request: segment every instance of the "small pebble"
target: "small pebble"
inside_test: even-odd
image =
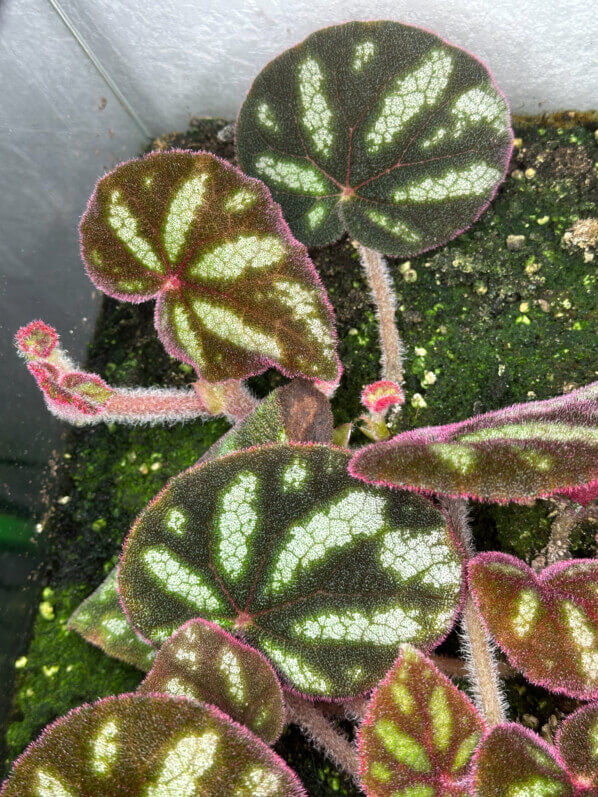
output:
[[[525,235],[508,235],[506,241],[507,248],[512,251],[518,251],[524,246],[525,242]]]

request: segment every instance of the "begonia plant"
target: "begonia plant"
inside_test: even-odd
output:
[[[508,719],[497,658],[499,650],[529,681],[578,701],[598,700],[598,559],[571,559],[566,544],[557,563],[548,546],[545,570],[499,552],[475,553],[466,502],[521,503],[560,498],[574,523],[598,497],[598,382],[545,401],[528,402],[445,426],[410,430],[389,441],[386,414],[404,403],[401,343],[394,321],[395,299],[382,254],[406,257],[443,244],[473,223],[491,200],[507,168],[512,141],[507,103],[485,66],[475,57],[424,30],[388,21],[348,23],[319,31],[266,66],[249,91],[236,126],[239,169],[207,152],[163,151],[119,166],[99,181],[81,223],[81,252],[92,282],[111,297],[136,303],[155,299],[155,327],[167,352],[193,367],[197,378],[187,389],[120,389],[76,366],[61,349],[57,332],[39,319],[18,330],[16,344],[52,412],[70,422],[182,423],[195,417],[225,415],[234,425],[194,466],[170,480],[139,515],[124,542],[120,563],[72,615],[68,626],[101,649],[146,673],[138,691],[80,707],[50,725],[16,762],[1,797],[77,797],[85,795],[280,797],[306,793],[294,774],[271,749],[286,724],[295,723],[372,797],[536,797],[598,794],[598,702],[585,703],[562,722],[553,745]],[[332,308],[305,247],[329,244],[345,232],[355,239],[379,313],[384,378],[363,388],[364,432],[375,443],[359,450],[349,449],[351,423],[335,428],[329,399],[341,375]],[[459,621],[469,697],[441,671],[448,661],[432,653]],[[258,402],[244,380],[273,366],[292,380]],[[356,745],[334,721],[339,716],[358,724]]]

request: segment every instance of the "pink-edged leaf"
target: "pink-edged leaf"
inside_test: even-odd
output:
[[[475,756],[473,786],[475,797],[573,797],[578,794],[574,789],[557,751],[532,732],[515,723],[507,723],[494,727],[478,747]]]
[[[266,658],[256,650],[238,640],[214,624],[198,618],[186,623],[162,646],[148,675],[137,690],[142,693],[166,692],[192,698],[218,707],[233,719],[251,730],[268,744],[273,744],[282,732],[284,720],[284,707],[282,691],[277,676]]]
[[[397,661],[373,694],[365,720],[359,731],[360,779],[368,797],[393,797],[398,794],[431,797],[469,795],[469,781],[472,756],[485,731],[485,724],[469,699],[421,653],[411,646],[404,645]]]
[[[267,182],[296,235],[308,245],[324,245],[337,239],[345,231],[360,243],[379,252],[406,257],[440,245],[470,226],[486,207],[504,177],[512,146],[508,104],[486,68],[477,58],[425,30],[394,21],[384,20],[341,24],[320,29],[267,64],[254,81],[239,114],[235,133],[241,169]]]
[[[81,706],[47,727],[37,741],[33,742],[15,764],[0,793],[4,797],[113,797],[120,794],[129,797],[204,797],[208,795],[238,797],[305,797],[305,792],[296,776],[264,742],[212,706],[166,695],[124,694]]]
[[[559,491],[559,494],[564,496],[575,502],[585,506],[598,498],[598,480],[594,481],[578,487],[567,488]]]
[[[587,789],[589,794],[598,795],[598,702],[584,706],[571,715],[562,723],[557,732],[556,745],[574,784],[580,789]]]
[[[413,490],[499,502],[526,502],[574,488],[578,489],[598,479],[598,381],[587,386],[550,400],[516,405],[450,425],[423,428],[401,434],[389,441],[368,446],[355,455],[350,466],[351,473],[364,480]]]
[[[16,337],[16,341],[17,347],[22,354],[28,358],[41,359],[49,357],[56,346],[58,342],[58,335],[55,329],[44,322],[40,320],[35,320],[18,330]]]
[[[149,672],[156,655],[156,649],[146,641],[142,640],[129,623],[122,609],[116,588],[117,572],[115,568],[93,593],[85,599],[70,617],[68,623],[68,628],[77,632],[86,640],[102,649],[107,654],[134,666],[145,672]]]
[[[521,670],[529,681],[553,691],[584,699],[598,698],[598,560],[572,560],[551,565],[538,576],[524,562],[510,555],[499,553],[481,553],[469,565],[470,586],[476,602],[489,631],[515,667]]]
[[[444,515],[422,496],[367,486],[347,474],[348,452],[327,445],[293,444],[262,445],[199,465],[174,478],[138,518],[124,544],[118,580],[121,601],[131,621],[144,636],[159,646],[185,621],[199,616],[217,623],[264,653],[291,686],[306,695],[331,699],[354,696],[374,687],[395,659],[399,644],[407,641],[427,650],[440,643],[452,626],[462,600],[462,560]]]
[[[295,240],[267,188],[260,181],[247,177],[230,164],[206,152],[173,151],[153,154],[121,165],[99,181],[80,226],[83,256],[91,279],[101,290],[119,299],[138,302],[156,298],[156,328],[168,353],[193,365],[203,379],[212,382],[245,378],[274,365],[287,374],[336,381],[340,374],[332,310],[305,247]]]

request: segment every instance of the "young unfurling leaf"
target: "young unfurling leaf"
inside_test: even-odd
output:
[[[208,795],[229,795],[233,797],[305,797],[305,792],[296,776],[264,742],[213,707],[186,699],[163,695],[124,694],[79,707],[46,728],[39,739],[32,743],[18,760],[0,793],[4,797],[112,797],[117,794],[132,797],[204,797]]]
[[[268,657],[288,682],[303,694],[332,698],[354,695],[374,686],[393,663],[400,642],[410,641],[428,650],[447,635],[461,600],[461,559],[443,515],[425,499],[415,495],[366,486],[347,475],[348,453],[323,445],[282,444],[255,448],[199,465],[173,479],[138,519],[125,543],[119,574],[120,598],[132,622],[146,638],[160,645],[186,620],[200,616],[238,634]]]
[[[284,717],[284,706],[281,688],[277,677],[268,661],[256,650],[242,643],[214,624],[198,619],[188,622],[166,641],[159,651],[151,670],[138,689],[142,693],[165,692],[192,698],[216,706],[236,721],[247,727],[267,743],[272,745],[282,732]]]
[[[514,666],[522,671],[528,680],[553,691],[584,699],[598,698],[598,560],[572,560],[558,563],[547,568],[538,576],[520,559],[501,553],[481,553],[471,561],[469,568],[471,590],[488,629]]]
[[[521,404],[449,425],[418,429],[400,434],[391,441],[372,445],[355,454],[349,468],[353,475],[366,481],[421,491],[499,502],[525,502],[596,482],[598,478],[598,381],[563,396],[544,401]]]
[[[507,723],[495,727],[481,743],[475,755],[473,790],[475,797],[535,797],[575,797],[582,793],[574,789],[561,759],[556,750],[534,733],[515,723]]]
[[[476,709],[466,696],[427,659],[413,647],[405,644],[396,663],[375,691],[359,733],[360,779],[369,797],[390,797],[413,794],[428,797],[469,795],[469,780],[472,755],[485,731],[485,726]]]
[[[282,207],[294,235],[309,245],[324,245],[337,239],[344,231],[370,249],[405,257],[440,245],[470,226],[486,207],[504,176],[511,150],[512,135],[507,104],[488,71],[478,59],[427,31],[391,21],[350,22],[319,30],[269,63],[256,78],[242,107],[236,129],[238,154],[242,170],[265,181]]]
[[[154,154],[123,164],[99,181],[80,226],[82,251],[91,280],[103,291],[119,299],[135,302],[156,298],[156,328],[168,353],[194,366],[201,377],[210,382],[241,379],[274,365],[285,373],[333,382],[340,376],[332,311],[305,247],[294,239],[266,187],[221,159],[207,153],[177,151]]]
[[[156,648],[140,638],[135,632],[128,621],[121,607],[117,591],[117,569],[114,568],[96,590],[80,604],[68,621],[68,628],[77,632],[86,640],[99,647],[106,653],[146,672],[150,669],[156,655]]]

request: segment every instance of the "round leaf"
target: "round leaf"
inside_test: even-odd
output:
[[[495,727],[483,741],[476,752],[473,784],[475,797],[539,797],[573,797],[578,793],[572,786],[569,778],[556,751],[534,733],[515,723],[508,723]]]
[[[209,153],[178,151],[154,154],[123,164],[99,181],[80,226],[82,252],[91,279],[97,287],[117,299],[139,302],[156,297],[156,328],[168,353],[194,366],[202,378],[210,382],[244,378],[274,365],[289,375],[301,374],[326,381],[336,381],[339,371],[332,311],[305,247],[294,239],[265,186]]]
[[[198,619],[188,622],[163,644],[150,672],[137,690],[142,693],[163,692],[181,695],[217,706],[233,719],[251,730],[268,744],[273,744],[282,732],[284,717],[284,706],[281,688],[277,677],[269,663],[259,652],[237,640],[214,624]]]
[[[295,775],[263,742],[213,707],[165,695],[124,694],[79,707],[49,726],[16,763],[1,792],[2,797],[78,797],[85,795],[108,797],[119,794],[135,797],[204,797],[208,795],[229,795],[233,797],[305,797],[305,792]]]
[[[398,794],[420,794],[426,797],[440,797],[469,794],[468,786],[471,757],[485,730],[484,722],[469,699],[425,657],[411,646],[404,646],[398,660],[375,691],[359,733],[360,771],[361,781],[369,797],[393,797]]]
[[[595,484],[598,477],[598,381],[570,393],[548,400],[516,405],[450,425],[422,428],[401,434],[389,441],[368,446],[354,456],[350,468],[353,475],[366,481],[422,491],[495,502],[527,502],[572,488],[574,493],[587,485]]]
[[[598,703],[584,706],[568,717],[558,729],[556,742],[561,756],[572,778],[577,786],[586,788],[589,792],[593,787],[598,794]]]
[[[552,691],[584,699],[598,698],[598,560],[572,560],[558,563],[547,568],[538,576],[521,560],[503,553],[483,553],[474,558],[469,565],[470,585],[476,602],[489,631],[506,654],[513,665],[524,673],[527,679]]]
[[[300,692],[314,696],[337,697],[355,695],[374,686],[393,663],[400,642],[410,641],[425,649],[437,645],[450,629],[461,600],[461,559],[444,517],[430,502],[418,496],[365,486],[347,474],[348,453],[325,445],[282,444],[255,448],[197,466],[173,479],[138,519],[125,543],[119,576],[120,598],[132,622],[146,637],[159,645],[187,619],[200,616],[235,632],[266,655],[288,681]]]
[[[344,231],[364,245],[381,252],[406,257],[442,244],[470,226],[486,207],[504,176],[513,143],[507,103],[487,69],[478,59],[425,30],[389,21],[347,23],[319,30],[269,63],[256,78],[242,107],[235,132],[241,169],[266,181],[296,236],[309,245],[322,245],[336,240]]]

